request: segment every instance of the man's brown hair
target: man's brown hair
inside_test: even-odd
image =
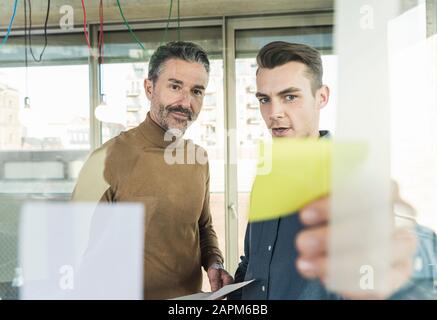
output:
[[[256,59],[259,68],[263,68],[272,69],[276,67],[281,66],[289,62],[294,61],[300,62],[306,65],[308,74],[311,80],[313,96],[322,85],[323,69],[320,53],[316,49],[307,45],[296,43],[290,43],[282,41],[274,41],[264,46],[259,52]]]

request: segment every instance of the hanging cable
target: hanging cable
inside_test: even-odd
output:
[[[18,0],[15,0],[13,12],[5,37],[4,37],[0,46],[0,47],[4,45],[6,43],[11,31],[13,22],[15,18],[16,14],[17,4],[18,6]]]
[[[83,25],[84,33],[86,41],[87,44],[89,49],[91,50],[91,47],[89,38],[89,34],[87,28],[87,21],[86,10],[84,0],[81,0],[82,7],[83,13]]]
[[[99,30],[99,38],[98,42],[99,58],[99,63],[102,64],[103,64],[104,46],[104,21],[103,4],[103,0],[100,0],[99,7],[99,19],[100,23]]]
[[[27,27],[27,4],[26,6],[27,1],[25,0],[24,3],[24,40],[25,66],[25,91],[24,108],[29,108],[30,104],[28,92],[28,48]]]
[[[180,0],[177,0],[177,13],[178,29],[178,41],[181,41],[180,30]]]
[[[105,98],[105,96],[103,92],[104,85],[103,84],[103,77],[104,49],[104,19],[103,4],[103,0],[100,0],[99,5],[99,19],[100,23],[99,30],[99,38],[98,42],[99,58],[99,65],[98,63],[99,69],[99,87],[100,105],[101,105],[106,103]]]
[[[24,3],[24,44],[25,62],[25,67],[27,71],[28,65],[28,54],[27,49],[28,47],[27,38],[28,40],[27,35],[27,1],[25,0]]]
[[[164,34],[163,39],[161,42],[161,44],[165,42],[166,42],[168,29],[169,27],[172,11],[173,0],[170,0],[169,14],[168,15],[167,22]]]
[[[131,28],[128,22],[125,17],[119,1],[120,0],[116,0],[119,10],[121,16],[123,20],[125,25],[128,29],[134,39],[143,50],[145,50],[145,48],[144,46],[137,37]]]
[[[43,55],[46,49],[48,42],[47,28],[50,11],[50,0],[48,0],[47,10],[46,15],[44,26],[44,46],[39,56],[39,58],[36,58],[32,48],[32,34],[31,36],[32,28],[32,12],[31,1],[29,0],[24,0],[25,6],[26,9],[26,2],[28,2],[29,12],[29,28],[27,38],[28,36],[29,44],[29,49],[32,56],[35,62],[41,62],[42,60]]]

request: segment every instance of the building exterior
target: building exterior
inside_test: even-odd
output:
[[[21,148],[22,134],[22,128],[19,119],[19,95],[18,91],[6,85],[0,83],[0,150],[7,150]]]

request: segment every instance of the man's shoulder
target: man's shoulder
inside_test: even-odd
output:
[[[190,145],[194,147],[197,150],[203,151],[203,152],[207,153],[206,149],[199,144],[195,143],[192,139],[186,138],[184,138],[183,141],[184,141],[184,145],[186,146]]]
[[[140,139],[139,134],[137,127],[132,129],[122,132],[118,135],[110,139],[103,144],[98,148],[96,148],[91,154],[89,158],[104,154],[106,157],[118,155],[125,155],[137,149],[141,140]]]
[[[126,146],[133,146],[138,144],[141,140],[141,134],[139,131],[138,127],[137,127],[124,131],[120,133],[116,136],[110,139],[103,144],[100,148],[96,149],[118,148]]]
[[[191,159],[196,159],[195,163],[198,165],[209,167],[208,166],[209,159],[208,152],[205,148],[200,145],[196,143],[191,139],[184,138],[183,140],[183,144],[186,151],[188,153],[192,152]]]
[[[134,128],[119,134],[119,135],[110,139],[101,146],[92,152],[87,161],[89,163],[99,163],[99,166],[103,167],[105,179],[109,182],[112,175],[111,173],[119,172],[123,171],[123,168],[127,168],[131,165],[131,161],[135,161],[140,153],[141,147],[139,143],[138,130]]]

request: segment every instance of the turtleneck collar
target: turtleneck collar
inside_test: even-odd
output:
[[[171,144],[174,140],[174,136],[169,132],[166,136],[166,131],[151,119],[150,112],[148,112],[145,120],[139,125],[139,129],[141,133],[147,141],[158,147],[165,148]],[[177,140],[183,140],[181,135]]]

